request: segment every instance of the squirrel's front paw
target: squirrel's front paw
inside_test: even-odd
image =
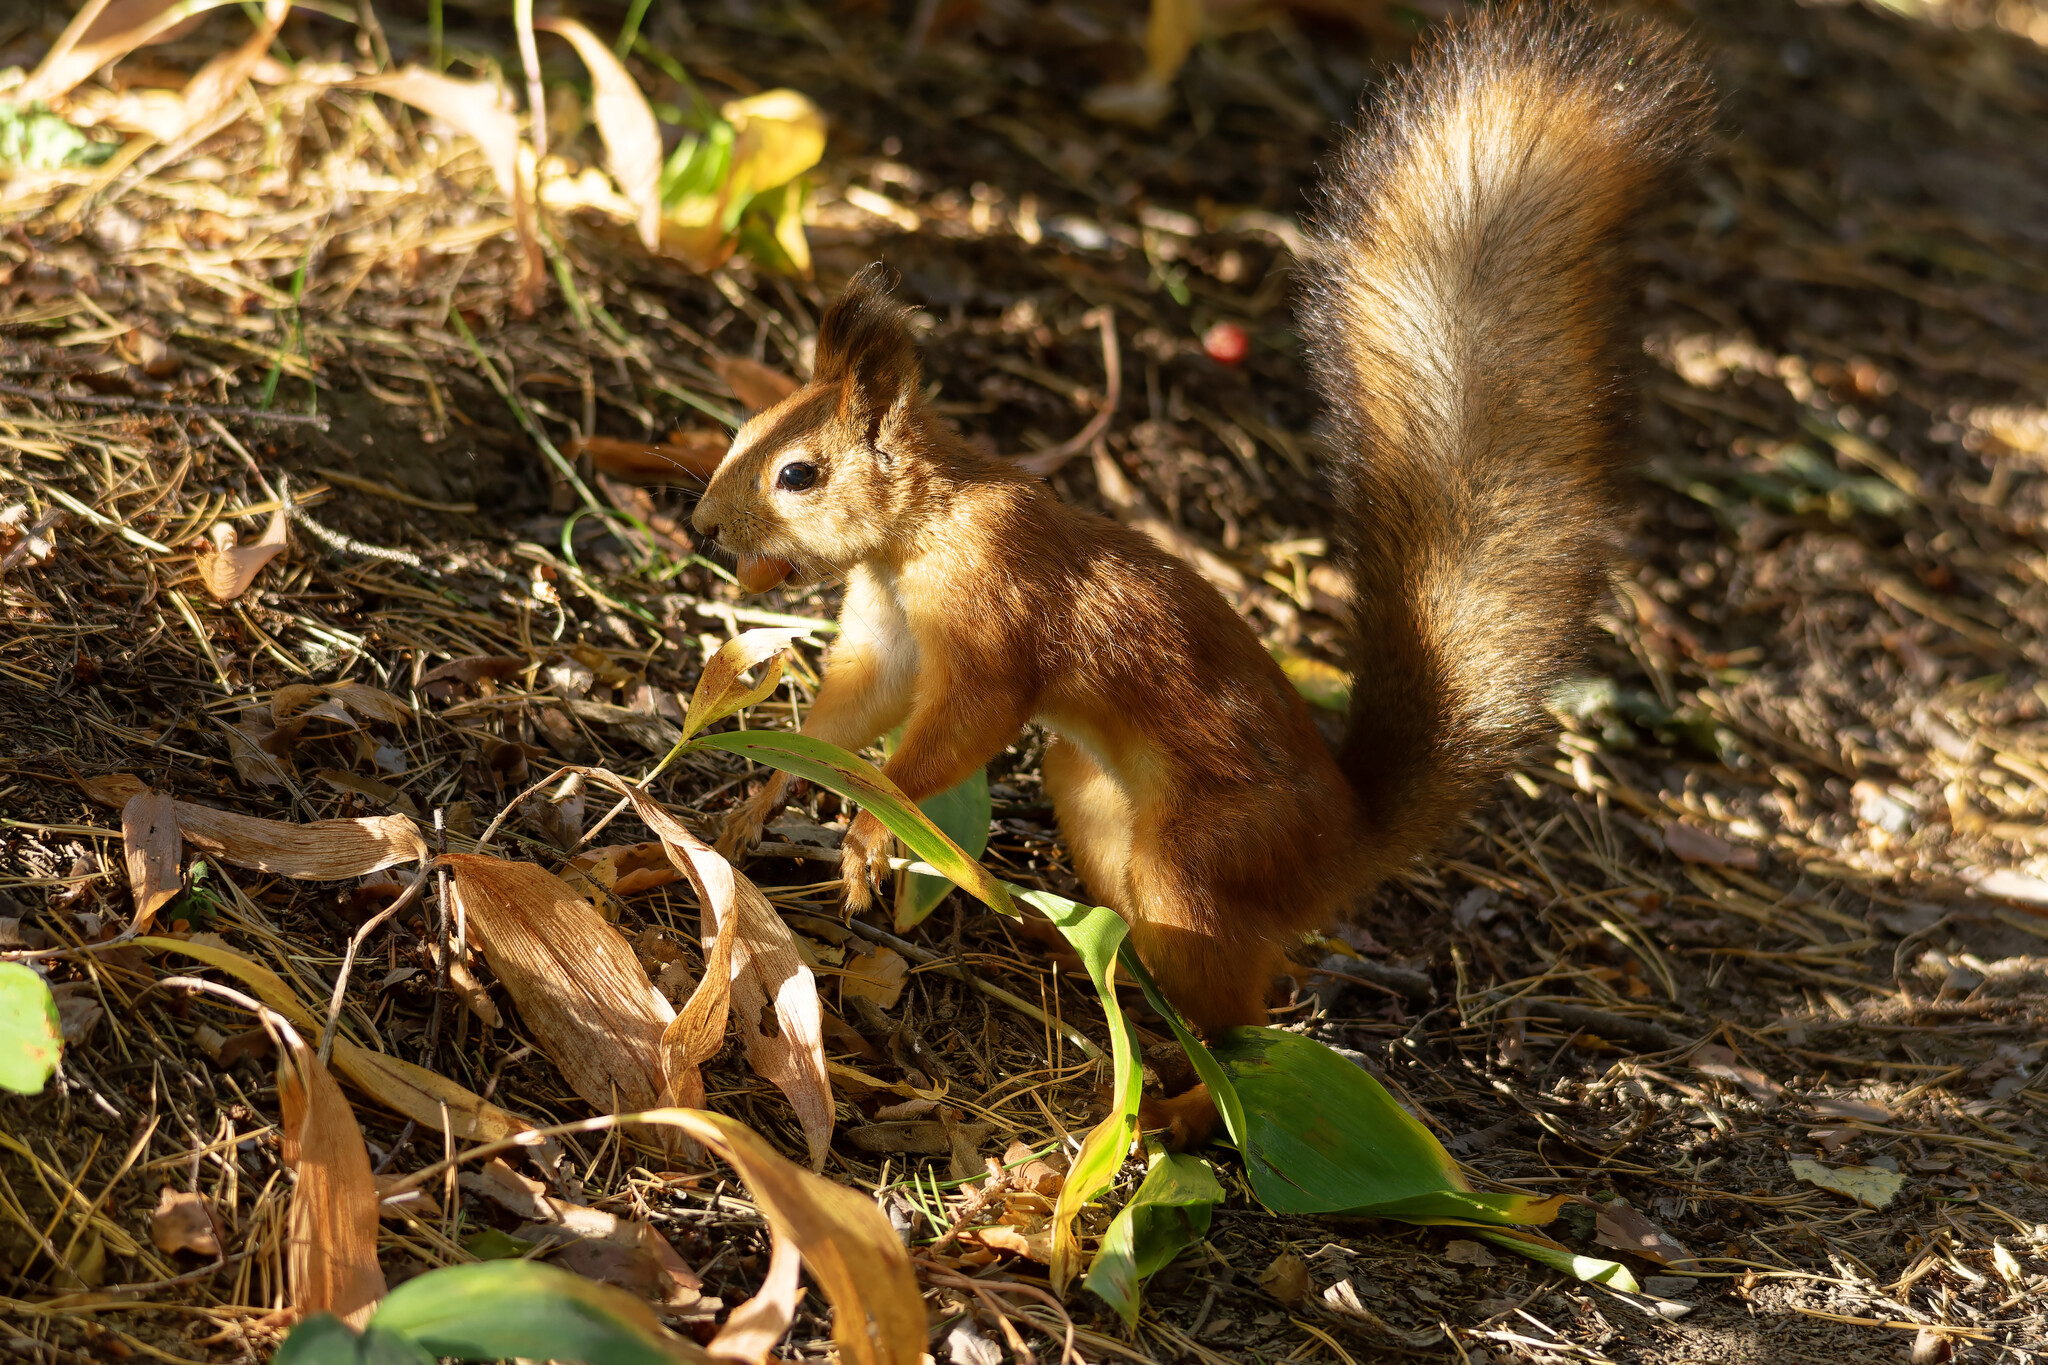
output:
[[[868,812],[862,811],[855,817],[842,841],[841,877],[844,902],[850,914],[866,910],[872,902],[872,894],[881,888],[883,878],[889,870],[888,863],[894,840],[881,821]]]

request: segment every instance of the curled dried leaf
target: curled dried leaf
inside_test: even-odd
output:
[[[745,631],[724,644],[707,660],[683,721],[683,739],[688,739],[713,723],[770,697],[780,680],[790,644],[806,632],[787,628],[762,628]],[[755,684],[745,684],[743,674],[764,664]]]
[[[814,976],[797,952],[794,937],[759,890],[646,792],[604,769],[583,769],[588,778],[629,798],[639,819],[660,839],[676,869],[688,877],[700,898],[707,964],[703,978],[662,1039],[665,1074],[677,1096],[701,1093],[698,1067],[722,1045],[727,1017],[737,1017],[750,1065],[784,1091],[804,1128],[814,1169],[821,1168],[833,1128],[834,1112],[823,1044],[823,1014]],[[762,1024],[772,1018],[772,1032]]]
[[[209,534],[209,542],[199,553],[197,565],[202,584],[216,601],[233,601],[247,591],[259,571],[284,549],[286,542],[286,517],[281,510],[274,514],[262,537],[251,545],[240,545],[234,527],[226,522],[216,523]]]
[[[330,1312],[359,1329],[387,1288],[376,1256],[379,1199],[366,1147],[351,1109],[325,1066],[295,1032],[285,1031],[278,1075],[283,1160],[296,1173],[288,1221],[286,1259],[292,1306],[302,1313]]]
[[[151,1213],[150,1238],[158,1249],[168,1254],[190,1252],[215,1259],[222,1254],[218,1228],[210,1205],[204,1197],[166,1185],[162,1188],[158,1205]]]
[[[649,252],[658,248],[661,203],[659,187],[663,156],[660,130],[652,110],[636,82],[609,47],[577,21],[558,18],[536,18],[534,28],[555,33],[572,42],[590,72],[594,88],[590,111],[605,145],[609,170],[638,212],[638,233]]]
[[[797,380],[783,372],[751,358],[721,355],[712,359],[712,367],[733,391],[736,398],[752,413],[774,405],[801,387]]]

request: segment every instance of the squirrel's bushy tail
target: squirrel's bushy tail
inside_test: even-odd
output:
[[[1352,582],[1357,656],[1345,766],[1361,797],[1371,841],[1388,872],[1434,843],[1506,770],[1545,723],[1544,696],[1575,667],[1616,546],[1617,473],[1625,464],[1631,354],[1623,319],[1634,296],[1629,237],[1641,210],[1699,144],[1712,113],[1707,82],[1688,44],[1595,18],[1579,4],[1515,4],[1485,13],[1440,42],[1394,83],[1329,174],[1308,275],[1305,327],[1329,415],[1339,487],[1339,551]]]

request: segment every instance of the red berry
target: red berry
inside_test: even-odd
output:
[[[1242,363],[1249,351],[1249,339],[1243,328],[1231,322],[1218,322],[1204,334],[1202,343],[1205,354],[1219,363],[1233,366]]]

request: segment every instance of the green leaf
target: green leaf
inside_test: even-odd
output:
[[[462,1243],[464,1249],[480,1261],[506,1260],[521,1257],[532,1251],[536,1243],[515,1237],[498,1229],[486,1228],[464,1239]]]
[[[668,1365],[709,1360],[701,1348],[666,1331],[645,1303],[629,1293],[546,1264],[522,1260],[502,1260],[448,1267],[424,1273],[398,1286],[380,1304],[370,1322],[371,1330],[394,1333],[416,1343],[434,1356],[481,1360],[519,1357],[605,1365]]]
[[[118,141],[95,142],[88,134],[37,104],[26,107],[0,100],[0,166],[29,170],[53,170],[69,166],[94,166],[109,160],[121,147]]]
[[[1111,1185],[1136,1135],[1143,1074],[1137,1063],[1139,1043],[1135,1027],[1120,1008],[1109,978],[1128,930],[1123,920],[1106,907],[1087,907],[1048,892],[1018,889],[1021,897],[1044,913],[1078,952],[1095,986],[1109,1022],[1112,1045],[1111,1111],[1088,1133],[1067,1174],[1054,1211],[1051,1277],[1056,1291],[1060,1293],[1079,1270],[1080,1248],[1072,1225],[1079,1211]]]
[[[674,209],[686,200],[710,196],[724,180],[730,163],[734,134],[731,123],[717,119],[705,135],[685,134],[665,163],[659,186],[664,210]]]
[[[1525,1229],[1475,1227],[1475,1234],[1547,1266],[1588,1282],[1605,1284],[1622,1292],[1641,1293],[1640,1287],[1627,1267],[1617,1262],[1580,1254],[1552,1239]]]
[[[57,1066],[63,1046],[57,1005],[45,980],[31,968],[19,963],[0,963],[0,1088],[26,1094],[40,1093]]]
[[[1014,917],[1017,913],[1003,884],[988,874],[875,766],[843,749],[808,736],[790,732],[744,730],[700,736],[687,744],[689,750],[713,749],[736,754],[815,782],[870,811],[920,859],[991,908]]]
[[[432,1365],[434,1359],[427,1351],[404,1336],[375,1327],[359,1335],[334,1315],[322,1312],[310,1316],[293,1329],[272,1358],[274,1365]]]
[[[964,782],[918,804],[922,811],[969,856],[978,859],[987,847],[992,804],[985,767]],[[952,888],[948,880],[922,873],[906,872],[896,900],[895,928],[898,933],[906,932],[930,914]]]
[[[1154,1162],[1142,1184],[1108,1227],[1084,1284],[1121,1314],[1127,1325],[1135,1325],[1143,1282],[1174,1259],[1182,1250],[1207,1234],[1213,1205],[1222,1201],[1224,1192],[1208,1162],[1189,1154],[1169,1152]]]
[[[1229,1076],[1206,1046],[1197,1038],[1162,992],[1134,950],[1127,942],[1120,950],[1119,961],[1141,988],[1151,1008],[1168,1022],[1210,1095],[1233,1143],[1242,1151],[1246,1150],[1247,1121],[1235,1087]]]

